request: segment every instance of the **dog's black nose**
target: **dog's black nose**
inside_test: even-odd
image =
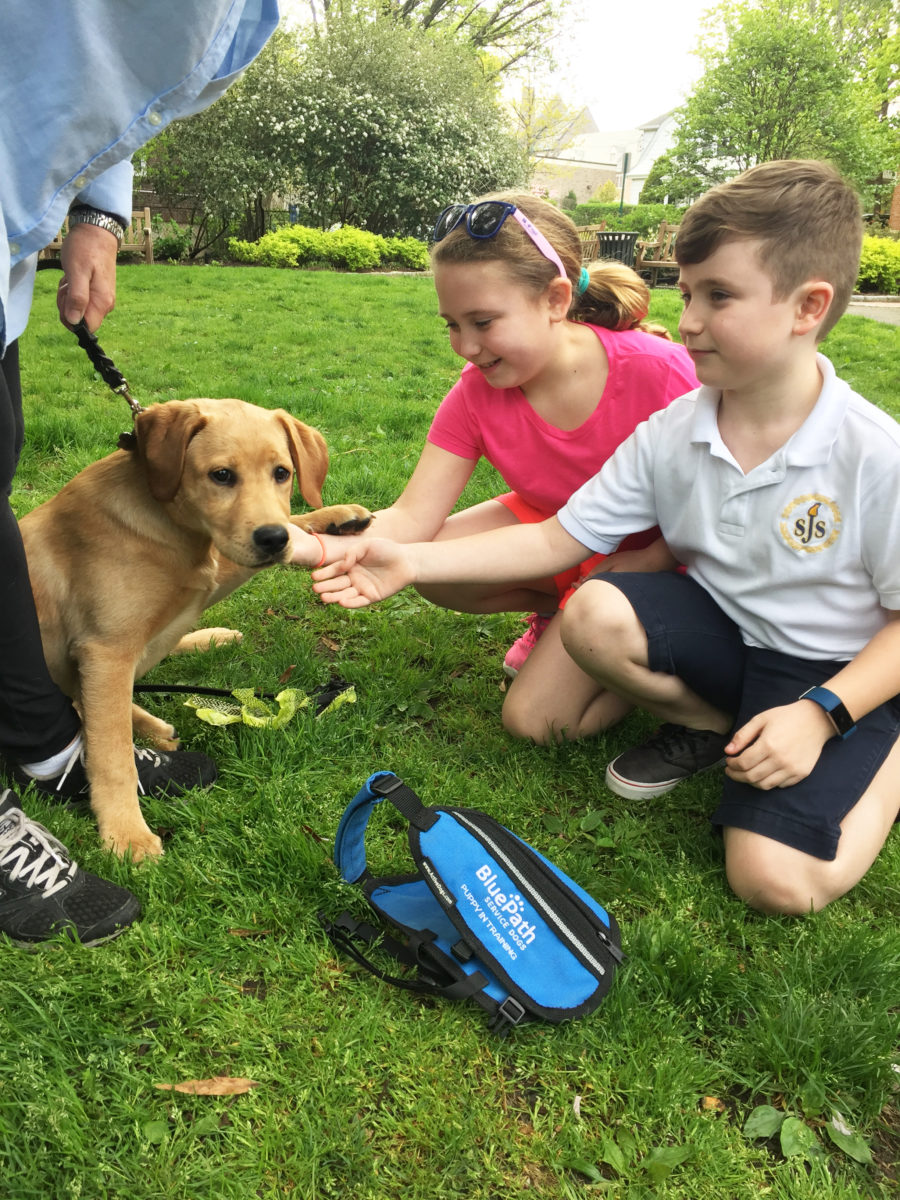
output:
[[[257,527],[253,533],[253,539],[254,545],[268,556],[273,556],[283,551],[288,542],[289,534],[286,526],[273,524]]]

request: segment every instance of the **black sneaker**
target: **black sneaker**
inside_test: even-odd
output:
[[[177,796],[195,787],[206,788],[212,785],[218,776],[215,761],[200,753],[185,751],[164,752],[150,749],[134,747],[134,758],[138,776],[138,791],[140,795],[165,796]],[[16,783],[24,787],[30,784],[51,798],[62,801],[88,801],[89,787],[84,762],[84,750],[80,743],[60,775],[47,779],[35,779],[20,766],[14,766],[11,771]]]
[[[671,790],[684,780],[700,772],[713,768],[724,761],[724,748],[732,738],[730,734],[721,734],[707,730],[697,730],[666,722],[646,742],[621,754],[608,765],[606,772],[606,786],[616,794],[629,799],[659,796]]]
[[[25,816],[16,794],[7,789],[0,794],[0,931],[18,945],[29,945],[41,942],[62,933],[89,946],[114,938],[140,916],[140,903],[129,891],[80,869],[61,844],[43,826]]]

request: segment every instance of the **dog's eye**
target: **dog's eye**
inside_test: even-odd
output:
[[[277,466],[273,473],[275,481],[279,483],[283,483],[292,479],[293,473],[291,470],[283,466]]]
[[[237,479],[235,472],[229,468],[224,467],[213,470],[209,472],[209,478],[215,483],[225,486],[232,486],[236,483]]]

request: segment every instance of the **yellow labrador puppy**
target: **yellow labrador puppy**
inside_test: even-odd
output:
[[[319,508],[329,459],[323,435],[283,410],[268,410],[234,399],[195,399],[154,405],[136,416],[134,434],[122,438],[123,448],[88,466],[51,499],[22,518],[21,524],[48,667],[55,681],[75,702],[82,716],[90,800],[104,842],[120,855],[129,851],[135,860],[163,852],[159,838],[149,830],[140,810],[131,728],[165,750],[177,747],[175,729],[131,703],[133,682],[170,652],[241,637],[232,630],[191,631],[203,611],[264,568],[283,561],[289,550],[288,521],[312,532],[357,532],[368,524],[370,513],[356,504]],[[295,481],[305,501],[318,511],[291,517],[289,505]]]

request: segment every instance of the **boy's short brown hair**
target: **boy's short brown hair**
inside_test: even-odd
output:
[[[687,211],[680,224],[674,253],[679,264],[693,265],[704,261],[725,242],[742,239],[761,241],[761,263],[772,277],[775,299],[783,299],[808,279],[824,279],[834,287],[834,298],[816,337],[822,340],[843,313],[850,300],[858,274],[863,231],[859,195],[831,164],[814,160],[780,160],[761,163],[706,193]]]

